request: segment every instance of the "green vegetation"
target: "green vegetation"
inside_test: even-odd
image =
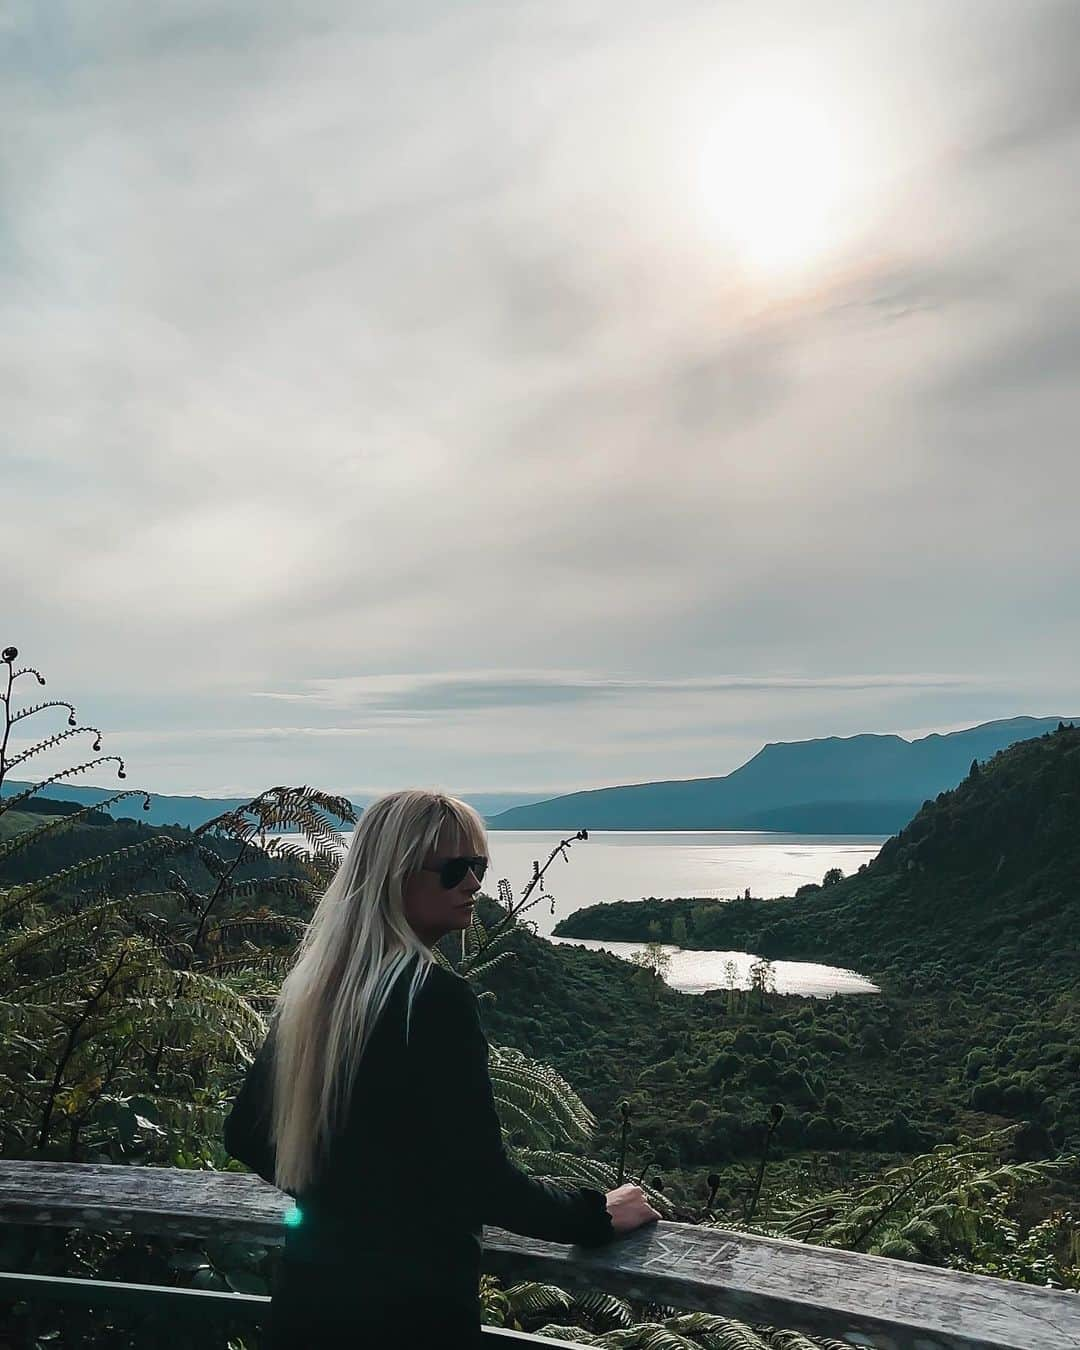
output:
[[[1077,1144],[1078,1005],[1075,984],[1078,733],[1065,729],[1002,755],[921,813],[863,874],[782,902],[721,905],[691,900],[604,906],[588,912],[592,935],[726,947],[850,962],[880,979],[883,997],[810,1000],[773,994],[768,960],[757,962],[754,988],[683,997],[666,987],[647,958],[636,968],[609,955],[539,940],[525,912],[544,892],[539,868],[516,905],[504,881],[497,900],[483,899],[469,931],[435,953],[479,984],[509,1147],[535,1173],[606,1186],[639,1179],[665,1216],[1077,1288],[1076,1167],[1065,1157]],[[306,915],[340,856],[336,824],[351,817],[349,803],[305,788],[275,788],[195,831],[156,828],[22,790],[0,801],[0,1149],[2,1155],[236,1169],[219,1144],[222,1117],[265,1026],[264,1018]],[[255,1247],[10,1228],[0,1235],[0,1267],[261,1293],[277,1257]],[[643,1342],[660,1325],[690,1345],[814,1347],[828,1343],[596,1295],[580,1298],[534,1283],[503,1289],[485,1277],[482,1296],[488,1321],[528,1329],[560,1327],[593,1344],[621,1326]],[[152,1332],[123,1317],[56,1308],[41,1317],[32,1343],[128,1347],[183,1344],[183,1333],[155,1320]],[[306,835],[304,850],[274,841],[286,829]],[[14,652],[3,713],[13,723],[12,688]],[[553,859],[585,836],[583,832],[552,847]],[[100,755],[66,774],[114,760]]]
[[[684,1001],[686,1012],[668,1032],[671,1065],[658,1069],[698,1094],[696,1113],[712,1132],[707,1159],[753,1154],[771,1100],[786,1106],[777,1141],[781,1151],[824,1150],[842,1169],[881,1150],[901,1153],[1014,1123],[1018,1156],[1036,1158],[1080,1149],[1080,1001],[1077,996],[1080,942],[1080,730],[1065,727],[1005,751],[930,804],[856,876],[802,889],[794,899],[726,903],[693,899],[605,904],[578,911],[558,925],[559,935],[627,941],[672,940],[677,923],[689,947],[751,950],[773,959],[818,960],[857,968],[881,983],[883,996],[812,1001],[772,995],[733,1014],[731,998],[720,991]],[[675,1119],[659,1121],[653,1104],[647,1128],[667,1139],[666,1162],[680,1173],[703,1158],[702,1134]],[[1046,1204],[1078,1204],[1075,1181],[1063,1181]],[[579,1079],[596,1056],[569,1057],[555,1060]],[[633,1062],[648,1060],[645,1040],[633,1047]],[[722,1115],[711,1112],[720,1091]]]

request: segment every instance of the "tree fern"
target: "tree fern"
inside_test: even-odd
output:
[[[958,1143],[937,1145],[933,1150],[889,1168],[871,1182],[851,1192],[835,1192],[818,1198],[814,1203],[786,1213],[773,1207],[773,1231],[778,1235],[880,1255],[924,1261],[938,1259],[946,1247],[965,1250],[987,1233],[987,1224],[994,1225],[989,1201],[997,1196],[1046,1179],[1077,1164],[1073,1158],[1036,1162],[1004,1162],[1000,1157],[1021,1126],[1013,1125],[973,1138],[963,1137]]]
[[[304,925],[295,914],[276,914],[265,902],[283,899],[303,912],[340,853],[340,841],[329,818],[355,819],[348,801],[310,789],[277,787],[192,833],[160,833],[0,890],[0,1029],[6,1051],[0,1098],[5,1153],[64,1149],[70,1158],[85,1156],[86,1147],[114,1146],[117,1127],[132,1148],[158,1156],[165,1145],[207,1154],[206,1121],[218,1119],[224,1101],[222,1068],[247,1064],[266,1031],[264,1013]],[[34,669],[14,670],[15,650],[3,652],[9,686],[0,711],[0,785],[8,768],[67,743],[78,728],[73,705],[59,699],[15,710],[11,687],[21,675],[45,681]],[[14,833],[0,844],[2,861],[85,826],[90,815],[133,794],[122,790],[96,807],[75,810]],[[24,750],[7,756],[8,735],[15,724],[57,708],[65,708],[72,731],[42,736]],[[31,803],[46,788],[111,761],[125,774],[120,757],[104,755],[59,771],[0,801],[0,814]],[[305,857],[291,857],[267,837],[279,828],[300,829],[313,847]],[[157,1103],[139,1096],[151,1080]],[[207,888],[192,879],[197,875],[211,878]]]

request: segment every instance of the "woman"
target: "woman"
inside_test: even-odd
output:
[[[411,790],[385,795],[364,810],[346,857],[319,904],[279,995],[269,1030],[225,1126],[225,1149],[297,1200],[272,1298],[270,1344],[278,1350],[311,1345],[473,1347],[481,1345],[478,1289],[483,1223],[551,1241],[597,1246],[659,1217],[638,1186],[625,1185],[606,1193],[587,1187],[568,1190],[526,1175],[504,1152],[475,994],[465,980],[435,963],[430,948],[445,934],[467,928],[488,860],[482,819],[465,802],[433,792]]]

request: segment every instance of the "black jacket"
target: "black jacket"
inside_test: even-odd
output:
[[[365,1048],[344,1127],[331,1143],[326,1164],[316,1184],[295,1198],[301,1217],[298,1226],[286,1228],[285,1251],[287,1260],[350,1265],[349,1278],[360,1294],[434,1293],[476,1303],[483,1223],[546,1240],[600,1247],[614,1236],[603,1191],[587,1187],[568,1189],[526,1175],[506,1155],[488,1071],[488,1044],[481,1027],[477,999],[466,980],[434,964],[414,1002],[408,1045],[405,1039],[406,993],[414,969],[410,964],[400,973]],[[251,1066],[224,1130],[226,1150],[272,1183],[273,1157],[268,1135],[273,1032]]]

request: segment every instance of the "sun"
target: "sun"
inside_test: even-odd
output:
[[[706,138],[699,161],[700,192],[709,216],[711,230],[717,230],[745,266],[762,273],[781,274],[812,267],[845,241],[853,221],[858,185],[853,127],[832,113],[821,99],[789,88],[758,88],[734,100]]]

